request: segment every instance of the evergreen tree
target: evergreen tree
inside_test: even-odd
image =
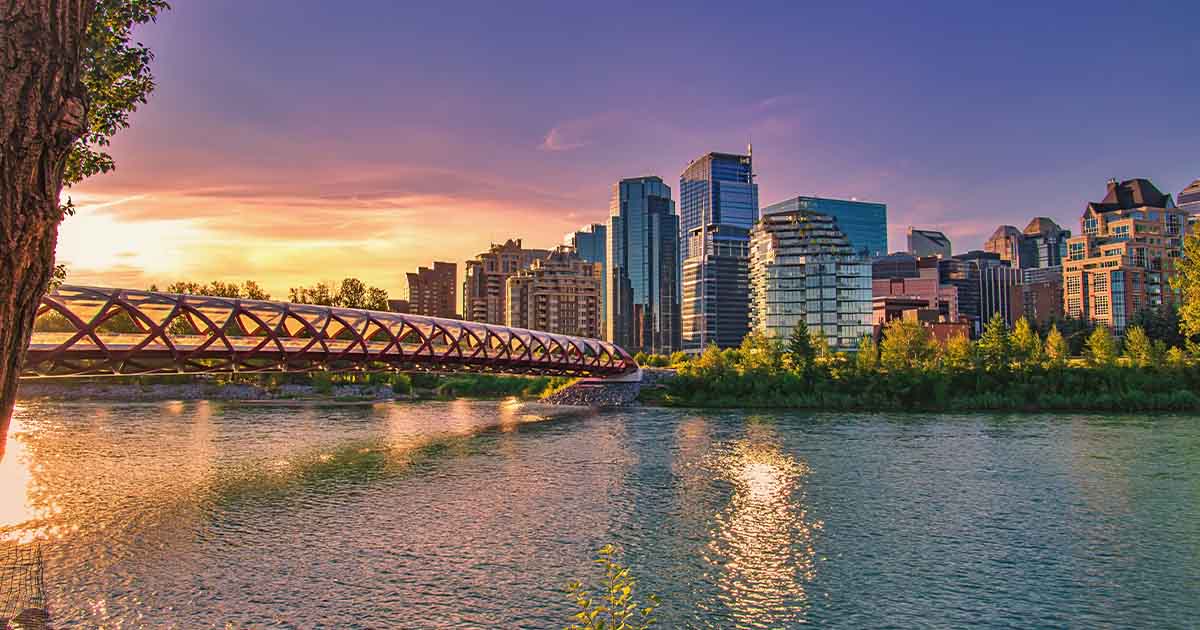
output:
[[[1086,341],[1085,357],[1090,365],[1094,367],[1108,367],[1114,364],[1118,355],[1118,350],[1116,342],[1106,326],[1101,325],[1096,327]]]
[[[1070,352],[1069,347],[1065,339],[1056,326],[1052,325],[1049,332],[1046,337],[1044,354],[1047,365],[1056,368],[1060,368],[1065,366],[1069,357]]]
[[[1041,364],[1042,359],[1042,341],[1037,332],[1025,316],[1018,319],[1011,337],[1011,344],[1014,357],[1021,366],[1025,368]]]
[[[982,364],[985,369],[993,371],[1003,371],[1009,369],[1012,361],[1012,343],[1006,323],[1000,314],[996,312],[988,323],[977,345]]]
[[[1124,337],[1124,355],[1133,366],[1143,368],[1150,367],[1154,362],[1154,350],[1151,340],[1142,327],[1134,325],[1126,329]]]
[[[811,366],[817,352],[813,345],[813,341],[808,327],[803,317],[795,323],[790,335],[788,346],[788,355],[795,370],[803,374],[807,372]]]

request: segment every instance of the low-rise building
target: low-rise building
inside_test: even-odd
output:
[[[571,246],[560,246],[544,258],[535,260],[528,269],[518,271],[507,279],[507,325],[559,334],[598,338],[601,334],[601,279],[604,265],[584,260]]]

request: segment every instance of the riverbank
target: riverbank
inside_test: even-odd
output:
[[[75,400],[147,402],[173,400],[274,401],[323,401],[442,400],[458,398],[489,399],[514,397],[530,400],[540,399],[565,389],[574,380],[558,377],[530,377],[483,374],[456,374],[452,375],[391,373],[365,374],[316,374],[214,375],[184,375],[35,379],[21,381],[17,397],[24,399]]]
[[[1080,367],[999,372],[981,370],[951,371],[814,371],[805,375],[790,371],[747,370],[700,371],[686,369],[662,382],[661,388],[644,388],[639,400],[644,404],[672,407],[797,409],[827,411],[969,412],[973,411],[1054,412],[1171,412],[1200,411],[1200,376],[1194,368],[1084,368]]]

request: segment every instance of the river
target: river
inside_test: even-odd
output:
[[[616,543],[639,580],[639,591],[661,595],[661,628],[908,628],[1014,627],[1193,628],[1200,617],[1200,417],[754,413],[648,409],[598,413],[509,402],[470,402],[277,406],[191,402],[129,404],[26,401],[18,406],[8,456],[0,465],[0,538],[42,545],[49,609],[58,627],[151,628],[562,628],[571,612],[562,585],[596,575],[589,559],[601,544]]]

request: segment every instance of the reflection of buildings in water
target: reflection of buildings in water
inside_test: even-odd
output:
[[[805,586],[816,576],[814,532],[822,528],[821,521],[809,521],[804,503],[803,478],[808,472],[807,466],[781,450],[770,427],[750,424],[748,435],[715,460],[716,472],[733,486],[733,494],[727,507],[715,516],[715,526],[706,553],[708,561],[717,573],[714,580],[719,589],[721,603],[732,612],[738,622],[757,627],[803,621],[808,597]]]

